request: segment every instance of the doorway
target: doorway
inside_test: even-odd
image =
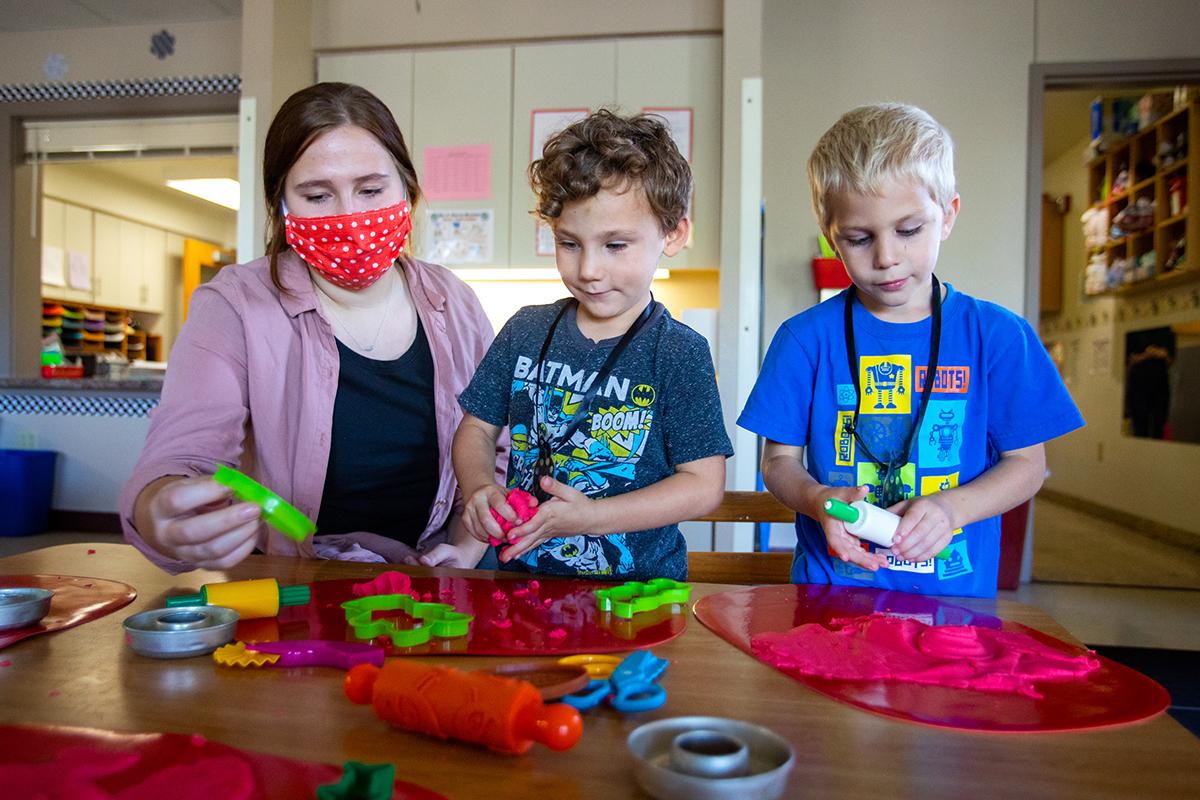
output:
[[[1200,213],[1190,214],[1184,196],[1198,175],[1188,164],[1189,147],[1195,146],[1196,94],[1200,81],[1200,61],[1036,65],[1031,69],[1026,310],[1088,423],[1086,428],[1046,445],[1050,475],[1033,508],[1032,542],[1027,544],[1027,574],[1033,580],[1200,589],[1200,531],[1186,512],[1187,501],[1176,489],[1200,468],[1200,445],[1174,440],[1148,440],[1131,435],[1130,362],[1138,330],[1176,329],[1184,346],[1194,346],[1188,332],[1200,312],[1200,262],[1186,257],[1186,238],[1196,242]],[[1195,412],[1179,403],[1180,420]],[[1147,385],[1135,380],[1135,394]]]
[[[194,94],[168,94],[168,87],[160,87],[153,81],[146,82],[143,96],[129,96],[117,87],[109,94],[97,87],[84,99],[32,100],[0,103],[0,146],[10,157],[0,160],[0,185],[7,189],[0,193],[0,230],[7,231],[9,246],[0,251],[0,376],[32,377],[38,374],[41,339],[40,319],[42,235],[40,225],[39,191],[34,190],[34,164],[26,162],[25,123],[31,121],[150,119],[174,116],[236,115],[238,110],[237,81],[214,83],[197,79],[196,85],[176,86],[175,92],[194,91]]]

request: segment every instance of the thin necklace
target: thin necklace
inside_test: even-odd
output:
[[[343,330],[350,338],[358,351],[366,353],[373,352],[380,336],[384,322],[388,316],[388,309],[395,291],[394,281],[389,290],[388,296],[382,303],[383,308],[377,329],[369,345],[364,346],[354,334],[340,314],[335,310],[336,302],[331,296],[322,292],[330,302],[326,308],[330,311]]]

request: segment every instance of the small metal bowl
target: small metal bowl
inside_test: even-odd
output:
[[[640,787],[658,800],[739,800],[743,798],[774,800],[782,796],[786,788],[786,779],[795,759],[793,749],[787,741],[766,728],[734,719],[698,716],[669,718],[639,726],[628,736],[627,746],[634,758],[634,773]],[[728,768],[731,772],[701,776],[693,773],[707,767],[715,767],[715,773]],[[704,754],[701,741],[720,746],[715,753]],[[740,766],[739,746],[744,747],[748,758]],[[720,764],[724,753],[733,757]],[[717,756],[705,763],[705,755]],[[690,753],[680,754],[680,748]]]
[[[124,620],[125,642],[139,655],[156,658],[186,658],[210,653],[220,646],[232,641],[239,616],[233,609],[216,606],[197,606],[191,607],[157,609],[132,615]]]
[[[669,764],[674,771],[706,778],[720,778],[739,777],[745,775],[749,769],[749,748],[739,739],[725,732],[701,729],[679,734],[673,741],[669,753]]]
[[[25,627],[38,623],[48,614],[53,594],[50,590],[32,587],[9,587],[0,589],[0,631]]]

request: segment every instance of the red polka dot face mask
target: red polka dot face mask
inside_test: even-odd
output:
[[[411,215],[407,202],[402,202],[393,206],[370,211],[334,216],[301,218],[285,213],[285,240],[302,259],[331,283],[350,290],[361,290],[373,284],[392,266],[407,242],[411,228]]]

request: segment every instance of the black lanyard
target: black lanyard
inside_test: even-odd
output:
[[[872,452],[858,431],[857,422],[861,394],[858,364],[855,342],[852,310],[855,291],[853,285],[847,290],[844,306],[846,353],[855,391],[855,406],[851,417],[842,430],[852,434],[861,449],[879,470],[879,485],[876,491],[877,504],[886,508],[904,499],[902,469],[908,462],[917,436],[926,412],[933,384],[936,379],[941,331],[941,297],[940,284],[936,276],[931,276],[932,282],[931,294],[932,322],[929,356],[918,414],[903,449],[886,461],[879,458]]]
[[[606,381],[620,356],[637,334],[652,317],[656,303],[651,295],[651,300],[614,347],[599,371],[578,407],[569,425],[558,438],[557,442],[551,443],[547,421],[546,404],[542,383],[542,373],[548,352],[558,325],[568,310],[578,305],[578,301],[572,297],[565,303],[552,322],[535,365],[536,373],[536,393],[535,408],[538,454],[535,464],[534,484],[531,491],[542,503],[550,498],[540,487],[540,479],[543,475],[553,477],[554,473],[553,456],[562,445],[569,442],[582,424],[593,401]]]

